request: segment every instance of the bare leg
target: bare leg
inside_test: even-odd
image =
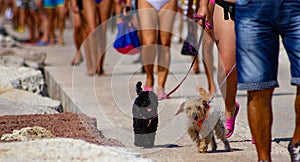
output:
[[[47,18],[46,14],[42,14],[41,19],[42,17],[42,23],[43,33],[42,37],[40,41],[44,42],[48,42],[49,36],[49,30],[48,25],[49,27],[49,22]]]
[[[171,58],[170,51],[171,40],[173,27],[174,17],[175,19],[177,9],[178,9],[176,0],[171,0],[165,5],[163,7],[159,12],[160,30],[160,35],[161,47],[161,51],[159,51],[158,60],[158,88],[157,93],[164,93],[165,85],[168,76]]]
[[[82,58],[82,56],[80,52],[80,47],[83,41],[83,36],[84,38],[83,34],[81,25],[84,25],[81,23],[81,19],[80,16],[78,12],[73,12],[74,28],[74,30],[73,35],[76,48],[76,53],[74,58],[72,59],[71,64],[72,65],[77,65],[81,62]]]
[[[197,55],[197,57],[194,64],[193,69],[193,70],[195,74],[199,74],[200,73],[199,62],[199,58]],[[195,23],[190,24],[193,25],[194,30],[195,29],[193,34],[194,34],[196,38],[197,36],[197,27]],[[192,60],[196,59],[195,58],[195,56],[192,56]],[[189,21],[191,21],[190,19]]]
[[[95,43],[95,35],[94,33],[90,34],[96,27],[97,26],[97,22],[96,21],[97,17],[96,4],[94,0],[84,0],[82,1],[83,5],[83,14],[88,26],[87,31],[90,35],[89,36],[86,40],[84,44],[85,55],[87,66],[87,74],[90,75],[94,75],[94,74],[96,70],[96,66],[95,62],[98,60],[93,60],[97,54],[97,51],[93,43]]]
[[[294,145],[295,145],[295,144],[300,142],[300,86],[297,86],[297,93],[295,103],[295,107],[296,121],[295,119],[296,126],[293,137],[291,144]]]
[[[205,69],[205,71],[207,78],[208,84],[208,88],[211,96],[212,95],[216,92],[216,87],[213,76],[214,76],[215,69],[214,65],[213,56],[213,46],[214,42],[210,36],[205,32],[204,33],[202,47],[203,61]]]
[[[30,42],[33,43],[35,42],[35,24],[33,12],[35,11],[31,11],[26,13],[28,14],[27,17],[27,23],[29,30],[30,38]]]
[[[145,87],[149,88],[153,88],[154,82],[154,72],[153,74],[154,64],[157,52],[157,38],[158,32],[157,34],[158,20],[158,14],[156,10],[146,1],[140,1],[142,0],[138,1],[139,8],[138,13],[140,18],[141,30],[142,41],[143,45],[142,50],[142,58],[144,66],[146,73],[146,80]]]
[[[227,75],[229,75],[225,83],[227,84],[222,85],[221,89],[222,95],[225,101],[225,116],[227,120],[233,117],[236,109],[235,100],[237,89],[237,74],[235,66],[236,61],[235,56],[235,41],[234,22],[231,20],[224,20],[223,13],[223,8],[217,5],[216,4],[214,12],[214,34],[216,41],[217,46],[219,53],[218,76],[219,85],[221,84]]]
[[[98,55],[100,56],[95,59],[98,60],[96,64],[97,66],[96,73],[100,76],[105,74],[103,67],[105,56],[106,50],[105,52],[106,42],[106,37],[107,25],[107,21],[110,17],[112,9],[113,1],[111,0],[103,0],[98,6],[98,8],[100,12],[100,25],[101,23],[100,30],[100,37],[105,39],[101,39],[100,48],[98,51]]]
[[[20,21],[19,19],[20,24],[19,28],[19,32],[24,32],[25,24],[25,18],[26,20],[25,16],[29,16],[25,13],[28,13],[24,10],[26,9],[20,9]]]
[[[49,9],[45,9],[47,10],[47,16],[49,24],[48,29],[49,27],[49,36],[50,44],[53,45],[55,44],[55,9],[53,8]]]
[[[57,6],[56,9],[56,13],[59,15],[57,16],[58,24],[59,32],[58,41],[60,45],[64,45],[65,44],[63,39],[63,35],[65,27],[65,9],[63,5],[61,6]]]
[[[248,119],[251,132],[252,135],[255,141],[255,144],[259,160],[266,160],[271,161],[271,138],[272,116],[272,108],[271,104],[272,96],[274,90],[273,88],[271,89],[264,90],[258,91],[252,91],[248,92]]]

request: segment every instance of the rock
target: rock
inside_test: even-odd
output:
[[[1,157],[0,155],[0,161],[57,161],[78,161],[93,162],[97,161],[106,162],[125,161],[138,162],[151,162],[152,160],[141,157],[139,154],[127,148],[120,147],[102,146],[97,145],[88,143],[81,140],[68,139],[64,138],[52,138],[48,139],[44,139],[25,142],[17,142],[1,143],[0,148]]]
[[[6,47],[20,47],[20,43],[16,41],[10,36],[6,36],[0,35],[0,46],[1,48]]]
[[[13,48],[0,48],[0,65],[9,66],[21,66],[23,65],[34,68],[38,68],[42,66],[45,63],[46,55],[47,57],[46,53],[37,51],[32,49],[22,48],[24,47],[15,47]]]
[[[29,127],[23,128],[20,130],[13,130],[12,134],[3,134],[1,138],[1,140],[8,141],[28,141],[37,139],[48,138],[54,138],[55,136],[49,131],[42,127],[36,126],[32,127]]]
[[[57,101],[47,97],[43,97],[37,94],[33,94],[33,93],[21,90],[9,88],[4,89],[3,87],[1,90],[0,88],[0,114],[3,115],[12,115],[33,114],[55,114],[59,112],[62,112],[62,106],[60,101]]]
[[[59,112],[55,110],[48,107],[43,106],[39,105],[32,105],[20,102],[7,99],[3,98],[5,99],[0,99],[1,100],[0,105],[0,116],[9,115],[15,115],[34,114],[55,114],[59,113]]]
[[[0,72],[1,70],[0,77],[0,88],[10,87],[13,88],[21,89],[38,94],[42,91],[44,84],[44,80],[41,71],[30,68],[24,67],[10,67],[0,66]]]

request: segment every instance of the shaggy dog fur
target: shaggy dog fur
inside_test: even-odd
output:
[[[132,108],[133,119],[134,141],[134,145],[137,146],[148,148],[154,147],[155,137],[158,125],[158,115],[157,110],[158,104],[158,100],[157,96],[154,92],[150,91],[143,91],[141,87],[142,83],[138,82],[136,85],[136,91],[138,95],[138,96],[135,100],[134,104]]]
[[[205,137],[201,139],[199,135],[199,131],[201,130],[202,124],[206,117],[207,113],[209,110],[209,106],[208,101],[210,98],[210,96],[207,91],[202,88],[198,88],[199,94],[200,92],[200,97],[192,99],[190,99],[181,104],[180,108],[176,114],[177,115],[180,113],[185,111],[188,119],[188,129],[187,131],[190,136],[191,139],[195,142],[199,152],[202,153],[207,152],[208,146],[208,144],[211,144],[212,150],[213,151],[217,150],[217,146],[214,135],[216,135],[218,139],[220,139],[223,141],[225,150],[227,151],[231,151],[231,148],[229,142],[226,137],[224,124],[223,123],[221,119],[219,118],[216,124],[210,133]]]

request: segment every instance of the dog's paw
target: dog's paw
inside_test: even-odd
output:
[[[198,152],[201,153],[206,153],[208,148],[207,144],[206,146],[199,146],[198,148]]]
[[[224,149],[226,152],[233,152],[233,150],[230,146],[226,146],[225,144]]]

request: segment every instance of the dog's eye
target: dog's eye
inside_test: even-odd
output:
[[[193,108],[189,107],[188,106],[187,110],[191,110]]]
[[[201,108],[201,106],[198,106],[197,109],[200,110]]]

